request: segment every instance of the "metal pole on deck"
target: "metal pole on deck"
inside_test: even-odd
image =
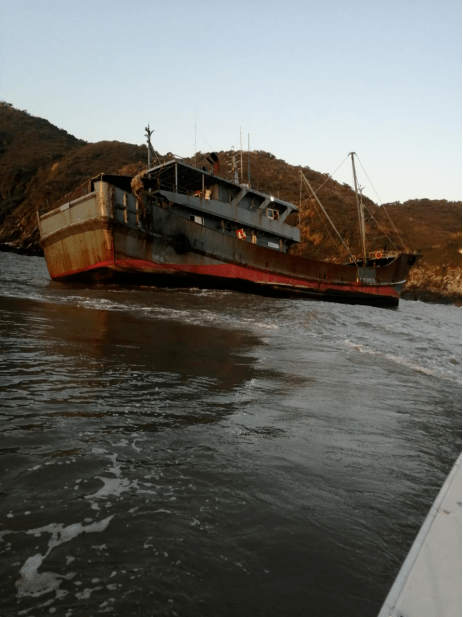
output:
[[[367,259],[366,254],[365,231],[365,222],[363,204],[362,200],[359,197],[359,191],[355,167],[354,158],[355,152],[351,152],[350,155],[352,160],[352,164],[355,190],[359,221],[359,225],[361,240],[362,250],[363,264],[365,267]]]
[[[154,131],[155,130],[150,130],[149,125],[148,123],[148,125],[145,129],[147,138],[148,156],[148,169],[150,169],[151,165],[151,153],[152,149],[151,140],[150,142],[151,135]]]

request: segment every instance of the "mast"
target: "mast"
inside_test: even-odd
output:
[[[355,151],[348,154],[350,154],[352,162],[353,175],[357,206],[359,222],[359,226],[361,242],[362,250],[363,265],[365,266],[367,260],[366,253],[365,230],[365,225],[364,208],[361,196],[359,196],[359,191],[355,167],[354,159]]]
[[[237,163],[236,157],[234,152],[233,150],[232,157],[232,167],[233,181],[235,184],[239,184],[239,179]]]
[[[149,123],[147,127],[145,127],[145,128],[147,140],[148,154],[148,169],[150,169],[151,165],[151,153],[153,149],[150,141],[151,135],[154,131],[155,130],[150,130],[149,125]]]

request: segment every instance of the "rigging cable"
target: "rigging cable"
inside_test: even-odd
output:
[[[300,188],[300,205],[299,209],[303,208],[302,207],[302,177],[301,175]],[[299,214],[299,224],[300,222],[300,212]]]
[[[343,247],[336,242],[336,241],[331,234],[316,204],[316,202],[314,199],[313,204],[318,215],[325,228],[325,229],[336,248],[341,252]],[[305,200],[308,201],[310,200]]]
[[[380,224],[369,209],[364,203],[363,206],[370,216],[375,222],[379,229],[383,232],[385,237],[390,241],[393,247],[397,252],[399,250],[398,249],[392,240],[388,235],[386,231]]]
[[[339,238],[342,244],[354,262],[355,258],[348,247],[345,243],[331,219],[329,215],[321,203],[310,183],[305,176],[301,170],[301,174],[306,185],[314,197],[322,211],[323,211],[326,217]]]
[[[318,192],[328,181],[328,180],[332,179],[333,175],[338,171],[341,166],[342,166],[349,156],[349,153],[344,160],[341,163],[335,170],[335,171],[328,175],[328,176],[325,181],[325,182],[322,183],[315,192]]]
[[[405,244],[402,239],[387,210],[385,205],[383,205],[381,200],[369,177],[360,160],[357,154],[356,156],[370,184],[378,199],[380,205],[384,210],[393,228],[399,239],[402,244],[404,250],[406,250]],[[392,242],[389,237],[388,239]]]

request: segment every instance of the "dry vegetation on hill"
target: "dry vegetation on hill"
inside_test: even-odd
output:
[[[109,142],[87,143],[50,124],[47,120],[34,117],[7,104],[0,102],[0,244],[32,253],[40,253],[36,216],[37,210],[48,210],[56,200],[89,178],[100,173],[136,173],[146,160],[146,147],[113,141]],[[406,291],[410,296],[434,300],[461,301],[461,202],[423,199],[385,205],[395,225],[392,225],[384,206],[380,207],[366,197],[368,250],[403,248],[400,236],[406,248],[423,254],[420,264],[413,269]],[[251,186],[301,206],[300,213],[291,215],[286,222],[301,227],[301,244],[293,249],[299,254],[322,259],[343,259],[346,254],[315,201],[301,185],[300,172],[304,173],[351,251],[359,255],[359,241],[355,193],[350,186],[338,183],[326,175],[306,167],[293,166],[267,152],[255,151],[250,153]],[[227,177],[232,152],[220,152],[221,175]],[[196,162],[209,168],[205,154],[197,153]],[[247,152],[243,157],[243,182],[247,181]]]
[[[0,243],[8,243],[31,252],[40,251],[36,217],[37,210],[48,210],[59,197],[72,190],[87,179],[103,171],[107,173],[117,173],[122,166],[129,163],[135,163],[146,156],[146,147],[117,142],[87,143],[72,136],[43,119],[34,117],[1,103],[0,106]]]

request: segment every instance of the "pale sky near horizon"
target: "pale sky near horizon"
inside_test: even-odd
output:
[[[197,151],[226,150],[240,147],[240,128],[245,149],[249,132],[251,149],[267,151],[292,164],[331,174],[351,150],[356,152],[377,193],[359,168],[359,178],[366,194],[377,203],[419,198],[461,200],[462,176],[462,21],[460,0],[285,0],[207,0],[131,1],[83,0],[73,4],[56,0],[3,2],[0,11],[0,98],[87,141],[113,140],[142,144],[147,123],[155,130],[152,141],[158,152],[190,156]],[[334,179],[352,184],[351,169],[346,160]]]

